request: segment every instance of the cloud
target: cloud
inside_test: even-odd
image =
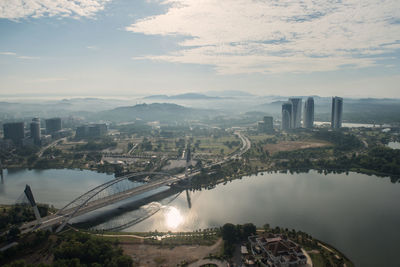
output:
[[[40,78],[33,80],[29,81],[32,83],[48,83],[52,82],[65,81],[69,79],[58,77],[46,77],[44,78]]]
[[[180,49],[164,55],[151,55],[140,58],[145,59],[182,63],[203,64],[214,66],[217,72],[223,74],[250,73],[299,72],[328,71],[346,68],[362,68],[376,65],[389,54],[400,48],[400,0],[349,0],[345,1],[333,0],[232,0],[228,1],[210,0],[165,0],[160,3],[167,6],[166,13],[141,19],[126,28],[127,31],[149,35],[176,36],[185,39],[179,42]]]
[[[9,51],[5,52],[0,52],[0,55],[11,56],[15,57],[15,58],[27,60],[40,59],[40,57],[29,56],[19,55],[17,53],[13,52],[8,52]]]
[[[16,53],[12,52],[0,52],[0,55],[15,56],[16,56]]]
[[[40,59],[40,57],[26,56],[17,56],[18,59],[24,59],[29,60]]]
[[[96,13],[104,9],[105,4],[112,0],[0,0],[0,18],[9,19],[13,20],[30,17],[34,18],[38,18],[46,16],[51,17],[55,16],[79,18],[80,17],[91,17]]]
[[[96,50],[100,49],[96,46],[90,45],[92,46],[87,46],[86,48],[90,50]]]

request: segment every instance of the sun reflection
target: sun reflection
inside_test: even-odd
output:
[[[176,229],[182,223],[184,219],[180,212],[177,208],[173,207],[168,207],[166,210],[165,217],[166,223],[168,228]]]

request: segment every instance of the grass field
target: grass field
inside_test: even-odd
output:
[[[240,142],[238,146],[232,146],[232,148],[230,148],[226,145],[223,143],[227,142],[240,141],[237,137],[233,136],[225,136],[227,137],[216,138],[210,137],[194,138],[194,143],[195,143],[199,140],[200,142],[199,149],[197,149],[197,153],[203,153],[201,152],[216,154],[221,154],[221,149],[223,149],[223,154],[226,155],[233,153],[236,150],[241,146]]]

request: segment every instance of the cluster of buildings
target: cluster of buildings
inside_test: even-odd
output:
[[[25,130],[25,122],[15,122],[7,123],[3,124],[3,130],[4,136],[3,140],[10,141],[15,145],[37,145],[39,146],[47,143],[53,138],[57,135],[62,135],[63,133],[62,129],[61,118],[53,118],[45,120],[45,130],[41,130],[40,118],[33,118],[29,125],[29,129],[28,134]]]
[[[268,233],[264,233],[264,234],[256,236],[251,236],[248,238],[250,246],[250,250],[252,255],[250,255],[253,259],[253,263],[256,259],[260,264],[262,266],[270,267],[275,266],[287,267],[292,266],[305,266],[307,262],[307,259],[299,245],[290,240],[284,235]],[[251,261],[247,261],[248,264],[244,265],[250,265]]]
[[[282,103],[282,121],[281,128],[284,130],[292,129],[301,128],[302,112],[302,98],[289,98],[288,102]],[[339,97],[333,97],[332,99],[331,128],[340,128],[342,124],[343,103],[343,99]],[[308,97],[304,105],[303,128],[312,128],[314,125],[314,101],[313,97]]]
[[[1,146],[6,148],[12,145],[20,146],[33,145],[41,146],[49,143],[54,140],[69,136],[73,134],[71,129],[62,129],[62,122],[61,118],[55,118],[45,119],[45,128],[41,129],[41,120],[38,118],[33,118],[26,130],[25,126],[25,122],[12,122],[3,124],[3,139],[0,143]],[[108,129],[106,124],[87,124],[89,125],[78,126],[76,130],[76,138],[94,138],[103,136],[107,134]]]
[[[19,122],[3,123],[3,138],[5,143],[9,145],[13,144],[18,146],[35,145],[39,146],[49,144],[51,140],[65,137],[71,135],[71,130],[66,129],[62,129],[62,122],[61,118],[52,118],[44,120],[45,124],[45,128],[43,130],[41,127],[41,122],[39,118],[33,118],[29,125],[28,129],[26,131],[24,122]]]

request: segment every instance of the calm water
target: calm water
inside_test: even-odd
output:
[[[124,231],[148,231],[153,230],[164,231],[168,230],[181,231],[220,226],[226,222],[239,223],[253,222],[259,226],[268,223],[272,226],[280,226],[304,231],[338,248],[359,266],[399,266],[398,251],[400,247],[400,213],[398,202],[400,198],[400,184],[391,184],[390,179],[353,173],[346,174],[331,174],[325,175],[312,172],[306,174],[267,174],[249,177],[216,186],[213,190],[190,192],[191,207],[189,210],[186,192],[164,196],[149,203],[139,205],[123,214],[119,214],[101,223],[97,228],[104,229],[144,218],[141,222],[129,227]],[[90,188],[113,177],[86,171],[62,170],[49,170],[40,172],[30,171],[22,171],[18,173],[6,173],[0,194],[0,202],[12,203],[13,197],[20,195],[26,182],[29,182],[38,201],[51,203],[58,207]]]
[[[388,148],[389,147],[393,149],[400,149],[400,142],[389,142],[388,144]]]
[[[77,197],[94,187],[112,179],[115,176],[84,170],[83,171],[77,170],[58,169],[56,170],[24,170],[4,170],[4,177],[2,182],[0,185],[0,204],[15,204],[16,201],[23,192],[26,184],[30,185],[36,202],[41,203],[45,203],[53,205],[57,208],[61,208]]]
[[[374,125],[375,124],[356,123],[349,123],[343,122],[342,125],[343,127],[354,128],[358,128],[363,127],[367,128],[384,127],[390,127],[390,125],[388,124],[381,124],[383,125],[378,124]],[[330,125],[331,123],[332,122],[327,122],[315,121],[314,124],[318,126],[326,125]]]

